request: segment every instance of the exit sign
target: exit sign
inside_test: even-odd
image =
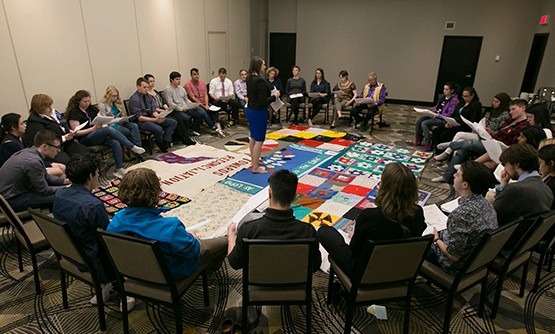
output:
[[[540,21],[540,25],[546,25],[548,22],[549,15],[543,15],[542,17],[541,15]]]

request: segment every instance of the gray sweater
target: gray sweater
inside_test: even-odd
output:
[[[8,199],[27,192],[35,192],[41,195],[49,195],[54,193],[64,184],[64,179],[52,176],[47,173],[45,164],[42,157],[36,147],[30,147],[17,152],[8,159],[0,169],[0,193],[4,198]]]

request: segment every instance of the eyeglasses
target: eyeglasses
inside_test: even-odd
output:
[[[119,95],[111,95],[111,97],[115,98],[119,97]]]
[[[61,150],[61,145],[56,145],[49,143],[44,143],[48,146],[53,147],[57,149],[57,150]]]
[[[471,95],[464,95],[463,93],[462,97],[465,98],[470,98],[473,96]]]

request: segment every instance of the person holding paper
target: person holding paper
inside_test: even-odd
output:
[[[528,229],[533,221],[538,217],[546,213],[550,212],[554,199],[552,191],[542,180],[538,172],[539,166],[539,157],[537,152],[528,144],[515,144],[506,149],[500,156],[500,160],[505,169],[501,173],[500,184],[496,185],[495,198],[493,204],[498,217],[498,221],[500,226],[507,224],[519,217],[525,218],[519,225],[505,246],[504,249],[512,249]],[[510,179],[518,182],[509,183]]]
[[[251,157],[251,171],[254,173],[266,173],[266,170],[260,167],[260,157],[263,143],[265,139],[268,114],[268,106],[279,98],[280,94],[276,89],[272,95],[272,88],[268,82],[263,77],[266,68],[265,61],[261,58],[256,56],[251,59],[249,70],[249,74],[247,78],[247,95],[250,97],[248,106],[245,109],[246,115],[249,122],[250,137],[249,138],[249,149]]]
[[[284,88],[281,79],[277,76],[279,75],[279,71],[276,67],[271,67],[267,69],[266,73],[267,79],[271,86],[279,91],[281,96],[283,94]],[[280,120],[276,118],[278,117],[277,112],[279,110],[274,110],[272,106],[269,107],[271,108],[269,108],[271,112],[269,124],[278,123],[280,123]]]
[[[496,94],[492,100],[492,108],[489,114],[487,121],[486,127],[495,132],[499,131],[500,128],[503,123],[510,118],[509,109],[509,105],[511,101],[511,97],[505,92],[501,92]]]
[[[301,68],[296,64],[292,69],[292,73],[293,77],[288,79],[286,83],[285,90],[287,97],[288,103],[290,103],[292,112],[294,117],[293,124],[298,125],[299,121],[298,116],[300,105],[304,101],[304,97],[306,93],[306,82],[300,75]],[[290,115],[287,115],[286,123],[287,121],[288,123]]]
[[[170,83],[164,90],[162,94],[169,106],[174,111],[170,114],[178,123],[177,131],[182,140],[191,144],[186,123],[187,124],[192,124],[192,130],[198,132],[203,121],[204,120],[209,127],[223,137],[223,134],[219,122],[215,124],[212,119],[204,109],[198,106],[195,107],[189,99],[186,91],[181,85],[181,73],[174,71],[169,74]]]
[[[162,191],[159,178],[153,170],[145,168],[137,168],[126,174],[120,183],[119,197],[128,207],[117,212],[105,230],[117,233],[136,236],[146,239],[158,241],[163,255],[172,276],[176,280],[187,278],[206,265],[209,272],[215,271],[220,268],[227,253],[227,236],[210,239],[201,239],[193,232],[187,230],[184,224],[176,217],[165,217],[161,215],[167,208],[157,208],[159,196]]]
[[[246,82],[247,74],[248,74],[246,70],[245,69],[241,69],[239,73],[240,76],[241,77],[234,82],[235,93],[238,100],[238,101],[243,109],[244,109],[248,102],[247,91]]]
[[[354,102],[355,97],[357,96],[356,85],[348,79],[348,72],[345,70],[341,70],[339,73],[339,83],[335,85],[333,89],[334,95],[334,109],[332,122],[330,128],[333,129],[335,128],[337,120],[341,117],[341,112],[344,107],[351,106]]]
[[[114,118],[125,117],[126,115],[118,89],[114,86],[111,85],[107,87],[104,95],[98,104],[99,114],[103,116],[113,116]],[[112,125],[113,128],[119,131],[133,142],[137,146],[142,146],[140,133],[137,123],[126,121],[125,122],[117,123]]]
[[[525,100],[518,99],[511,101],[510,108],[511,119],[506,121],[499,132],[491,134],[492,139],[503,142],[507,147],[517,142],[521,131],[529,125],[525,112],[527,104]],[[452,183],[454,175],[456,171],[454,166],[463,162],[473,157],[481,156],[487,152],[482,142],[477,138],[449,143],[449,147],[455,152],[446,170],[443,175],[432,179],[431,182],[445,182]]]
[[[221,123],[219,117],[219,110],[211,110],[209,103],[209,98],[208,94],[207,85],[200,78],[199,70],[196,68],[191,68],[190,73],[191,78],[184,86],[188,96],[189,100],[194,103],[198,103],[200,108],[204,109],[204,110],[209,116],[213,124],[218,124],[221,130]]]
[[[314,79],[311,83],[310,88],[310,93],[318,93],[319,96],[310,98],[308,102],[312,104],[312,110],[308,116],[307,122],[310,127],[314,126],[312,120],[316,117],[320,110],[323,104],[329,103],[330,98],[331,90],[329,82],[325,80],[324,70],[321,68],[317,68],[315,71],[315,75]]]
[[[239,116],[238,111],[240,106],[239,102],[234,99],[235,95],[232,81],[226,77],[227,71],[225,68],[220,68],[218,71],[218,77],[214,78],[210,81],[209,88],[209,95],[213,100],[212,104],[222,109],[227,111],[229,120],[230,115],[228,110],[228,106],[231,107],[231,121],[228,126],[232,126],[239,123]]]
[[[378,78],[376,73],[370,72],[368,75],[368,84],[365,85],[361,93],[357,98],[371,99],[373,102],[356,104],[351,111],[351,115],[355,120],[357,126],[358,124],[360,131],[365,132],[368,128],[368,122],[376,113],[381,112],[387,94],[385,85],[377,81]],[[366,109],[367,111],[366,115],[362,118],[361,112]]]
[[[472,132],[472,130],[461,118],[461,116],[472,122],[479,122],[482,116],[482,105],[479,99],[478,95],[473,87],[465,87],[462,92],[462,96],[463,100],[459,103],[452,115],[452,117],[460,126],[455,126],[445,123],[438,126],[432,131],[432,144],[437,145],[444,142],[450,142],[458,132]],[[434,157],[434,160],[439,161],[446,159],[450,153],[446,153],[445,155],[441,155]]]
[[[445,123],[441,116],[451,117],[455,109],[459,102],[457,95],[455,83],[451,82],[446,82],[443,88],[444,96],[440,99],[432,110],[436,114],[434,117],[424,116],[417,119],[416,124],[416,136],[414,146],[424,145],[423,151],[431,151],[432,145],[430,133],[431,127],[441,125]]]
[[[454,275],[465,263],[467,258],[472,252],[485,231],[498,229],[497,215],[493,205],[486,200],[482,194],[486,192],[493,181],[490,171],[483,165],[474,161],[465,161],[454,175],[454,187],[460,196],[459,205],[448,217],[446,230],[438,231],[433,227],[434,242],[428,254],[427,260],[439,266],[445,271]]]
[[[45,94],[34,94],[31,100],[29,115],[26,124],[26,130],[22,138],[25,147],[29,147],[33,146],[34,138],[38,131],[46,129],[53,131],[62,138],[62,147],[58,154],[50,161],[66,165],[69,162],[71,157],[80,154],[90,154],[90,149],[80,143],[75,138],[75,133],[70,130],[67,122],[62,115],[52,108],[53,102],[52,98]]]
[[[377,207],[363,210],[356,219],[354,232],[348,233],[351,239],[350,244],[346,244],[340,233],[332,226],[321,225],[318,231],[318,235],[321,245],[327,250],[329,254],[345,273],[351,274],[358,258],[361,254],[366,240],[370,239],[374,241],[396,239],[421,236],[427,226],[425,222],[423,210],[418,204],[418,194],[417,181],[411,170],[399,162],[387,164],[382,174],[379,190],[374,203]]]
[[[154,98],[148,94],[149,82],[143,77],[139,77],[136,81],[137,90],[130,98],[129,105],[131,114],[136,116],[136,120],[138,123],[139,129],[153,133],[156,139],[157,144],[162,153],[166,153],[171,145],[172,137],[174,131],[177,125],[177,121],[174,119],[166,117],[165,118],[159,117],[159,109]]]
[[[66,111],[66,117],[69,123],[71,129],[75,131],[75,136],[79,139],[81,143],[87,146],[91,146],[102,145],[111,148],[114,158],[116,170],[114,175],[121,178],[126,172],[123,166],[123,159],[122,146],[132,151],[137,154],[142,154],[146,151],[142,147],[135,145],[131,142],[120,132],[111,127],[99,125],[92,125],[92,120],[96,117],[99,112],[97,108],[91,105],[91,96],[86,90],[79,90],[70,99]],[[87,124],[80,129],[76,129],[82,124]]]

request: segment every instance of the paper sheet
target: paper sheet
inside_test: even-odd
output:
[[[311,92],[307,93],[309,97],[313,98],[321,96],[320,95],[320,93],[318,92]]]
[[[371,98],[356,98],[355,101],[358,104],[375,104],[375,101]]]
[[[442,119],[446,121],[446,123],[452,126],[453,127],[457,127],[461,125],[453,118],[445,116],[442,116]]]
[[[493,139],[491,140],[483,140],[481,141],[489,156],[491,160],[492,160],[498,164],[500,164],[500,156],[503,151],[509,147],[502,142]]]
[[[342,97],[346,95],[344,91],[340,90],[335,91],[331,92],[337,97]]]
[[[172,112],[173,111],[167,110],[165,111],[163,111],[158,114],[157,118],[164,118]]]
[[[88,122],[89,121],[82,123],[77,126],[73,131],[74,132],[78,131],[82,129],[86,126],[87,126]]]
[[[209,108],[210,111],[217,111],[221,110],[221,108],[214,105],[211,105]]]
[[[478,136],[483,139],[487,140],[491,140],[492,136],[486,131],[485,124],[485,118],[481,119],[479,123],[471,122],[467,119],[462,116],[461,117],[461,118]]]
[[[292,94],[288,96],[292,99],[297,98],[302,98],[304,95],[301,93],[295,93],[297,94]]]
[[[442,211],[449,213],[453,212],[459,205],[459,201],[460,197],[457,197],[457,198],[451,201],[444,203],[440,206]]]
[[[220,100],[223,102],[227,102],[235,96],[232,95],[227,95],[229,96],[224,96],[220,97]]]
[[[434,204],[431,205],[423,206],[425,221],[428,227],[424,231],[422,234],[424,236],[432,233],[434,226],[438,232],[439,231],[445,229],[448,217]]]
[[[414,111],[415,111],[424,115],[425,116],[432,117],[436,117],[437,115],[438,114],[428,109],[420,108],[413,107]]]

